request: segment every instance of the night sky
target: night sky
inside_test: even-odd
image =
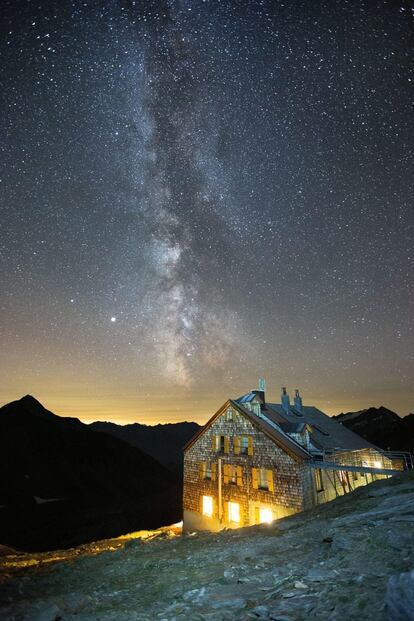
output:
[[[414,410],[413,285],[414,280],[413,137],[413,2],[382,0],[274,0],[86,1],[3,0],[0,81],[1,108],[0,395],[1,404],[30,392],[56,413],[117,422],[205,421],[229,397],[238,397],[266,377],[269,400],[278,400],[281,386],[301,389],[305,404],[313,404],[330,414],[383,404],[402,415]]]

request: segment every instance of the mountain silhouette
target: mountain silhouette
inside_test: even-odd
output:
[[[136,423],[124,425],[118,425],[113,423],[97,421],[88,425],[95,431],[107,433],[120,439],[140,449],[148,454],[182,478],[183,456],[183,447],[195,434],[200,428],[199,424],[192,422],[183,422],[168,424],[159,424],[154,426],[150,426]]]
[[[0,408],[0,543],[27,550],[42,550],[73,546],[84,542],[142,529],[149,529],[178,521],[181,517],[181,494],[180,483],[172,473],[146,453],[115,437],[95,431],[75,418],[60,417],[45,409],[34,397],[29,395]]]
[[[414,414],[410,414],[402,418],[392,411],[381,405],[379,408],[372,407],[360,411],[343,413],[333,417],[336,421],[341,423],[370,442],[386,450],[414,452]]]

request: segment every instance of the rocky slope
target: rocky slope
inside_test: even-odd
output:
[[[370,442],[386,450],[414,452],[414,413],[401,418],[396,413],[382,406],[378,408],[373,407],[363,410],[355,412],[342,413],[333,417],[336,421],[341,423]]]
[[[251,620],[299,621],[311,618],[320,621],[386,621],[408,621],[413,619],[414,574],[409,573],[414,566],[414,473],[408,471],[389,480],[375,483],[313,510],[282,520],[270,526],[261,526],[213,534],[196,534],[144,542],[137,540],[128,542],[123,548],[93,556],[85,556],[24,572],[4,581],[0,588],[0,617],[13,621],[91,621],[97,619],[104,621],[243,621]]]
[[[175,477],[159,463],[138,449],[112,436],[95,432],[77,419],[59,417],[48,411],[33,397],[27,396],[0,409],[0,543],[27,550],[43,550],[76,545],[88,541],[145,528],[153,528],[179,520],[181,515],[181,495],[180,486]]]

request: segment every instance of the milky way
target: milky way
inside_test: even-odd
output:
[[[383,403],[402,414],[412,411],[414,358],[412,351],[414,210],[412,204],[413,3],[385,1],[300,1],[36,2],[3,2],[1,89],[1,332],[2,402],[30,391],[56,410],[92,418],[172,420],[184,417],[204,420],[224,399],[249,389],[263,375],[275,400],[282,385],[302,388],[304,399],[331,413]]]

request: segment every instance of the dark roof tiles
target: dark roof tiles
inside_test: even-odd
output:
[[[304,424],[309,424],[312,429],[311,436],[311,441],[319,448],[327,451],[336,449],[355,450],[366,448],[377,448],[366,440],[360,436],[334,420],[314,406],[303,406],[300,412],[291,406],[287,412],[280,404],[266,403],[263,412],[270,420],[279,424],[286,433],[298,433],[297,426],[301,421]]]

